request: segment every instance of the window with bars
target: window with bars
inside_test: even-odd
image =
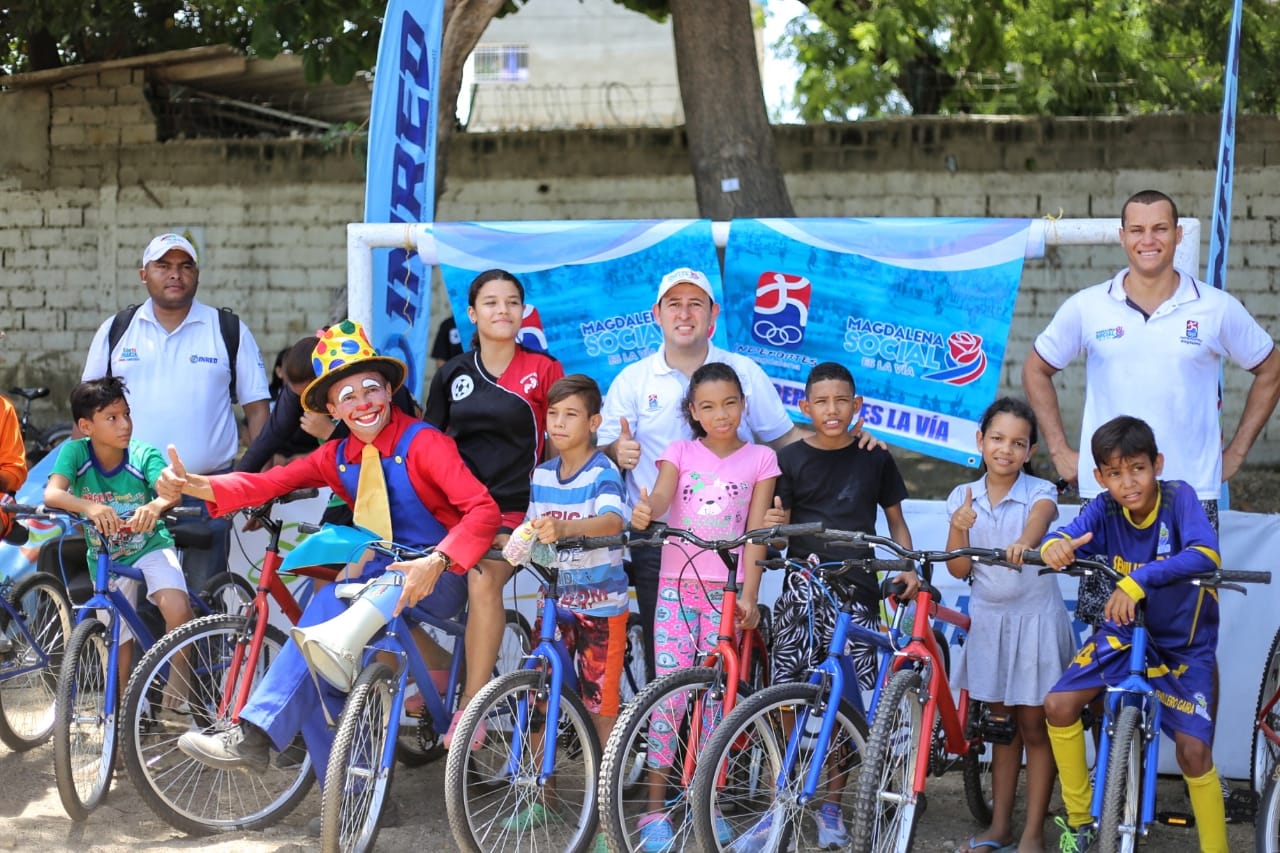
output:
[[[525,82],[529,81],[528,56],[528,46],[524,44],[490,44],[477,46],[474,53],[474,73],[476,82]]]

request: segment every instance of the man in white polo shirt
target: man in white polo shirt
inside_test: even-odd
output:
[[[1151,425],[1164,460],[1162,479],[1182,479],[1193,486],[1216,531],[1221,485],[1238,471],[1280,398],[1280,360],[1271,337],[1234,297],[1174,268],[1174,252],[1182,237],[1175,202],[1164,193],[1149,189],[1131,196],[1122,207],[1120,237],[1130,265],[1110,280],[1073,294],[1037,338],[1023,368],[1025,392],[1036,414],[1042,438],[1062,480],[1077,483],[1082,497],[1092,498],[1099,492],[1089,455],[1072,448],[1067,441],[1052,377],[1082,352],[1086,355],[1085,399],[1079,448],[1087,447],[1097,426],[1122,413],[1140,417]],[[1219,411],[1219,376],[1224,356],[1255,375],[1230,443],[1223,450]],[[1112,587],[1106,579],[1096,576],[1080,581],[1076,618],[1097,627]],[[1251,812],[1251,796],[1224,789],[1229,819],[1245,819]]]
[[[657,478],[657,460],[673,440],[693,438],[682,408],[691,373],[706,362],[728,363],[740,377],[746,396],[746,406],[739,432],[743,439],[780,448],[805,435],[792,423],[771,381],[754,362],[714,346],[708,337],[720,310],[707,277],[700,271],[680,267],[662,278],[652,312],[663,332],[663,345],[657,352],[623,369],[610,385],[602,410],[603,421],[597,436],[598,443],[625,473],[629,504],[638,501],[641,488],[652,489]],[[650,674],[653,670],[652,634],[661,548],[636,548],[631,551],[630,573],[646,635],[646,653]]]
[[[192,244],[180,234],[169,233],[156,236],[144,250],[139,276],[149,296],[135,311],[118,342],[108,354],[109,332],[114,318],[108,318],[98,329],[88,351],[82,379],[91,379],[111,374],[125,379],[135,438],[157,447],[175,444],[190,470],[204,475],[230,471],[241,442],[231,396],[231,363],[221,331],[218,309],[203,304],[195,298],[199,282],[198,254]],[[236,393],[245,415],[250,443],[269,416],[269,387],[258,346],[248,328],[240,322],[236,367]],[[213,552],[188,551],[183,558],[189,587],[198,591],[211,575],[226,569],[229,526],[226,521],[215,521]]]
[[[1131,196],[1122,209],[1120,237],[1130,265],[1110,280],[1076,293],[1065,302],[1036,341],[1024,364],[1023,383],[1038,419],[1042,437],[1061,478],[1078,484],[1082,497],[1098,494],[1090,459],[1069,445],[1064,430],[1052,377],[1082,352],[1086,355],[1086,386],[1080,446],[1086,448],[1096,427],[1121,413],[1139,416],[1151,425],[1164,456],[1163,479],[1183,479],[1194,487],[1202,502],[1212,502],[1213,517],[1222,484],[1237,472],[1280,398],[1280,360],[1271,337],[1234,297],[1173,268],[1174,251],[1182,235],[1174,202],[1165,194],[1150,189]],[[1227,447],[1222,449],[1218,391],[1221,363],[1224,357],[1255,374],[1241,418]]]

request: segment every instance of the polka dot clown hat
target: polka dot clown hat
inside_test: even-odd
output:
[[[380,356],[372,346],[364,329],[359,323],[349,319],[333,325],[319,338],[312,356],[312,364],[317,377],[303,390],[302,403],[307,410],[322,414],[327,413],[328,391],[337,380],[354,373],[369,371],[379,372],[386,378],[394,392],[402,385],[407,371],[406,365],[398,359]]]

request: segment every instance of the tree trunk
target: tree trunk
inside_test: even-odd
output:
[[[750,217],[793,217],[794,213],[785,184],[765,106],[749,0],[670,0],[678,75],[699,212],[701,216],[719,220]]]
[[[466,60],[475,48],[489,23],[504,6],[507,0],[446,0],[444,11],[445,26],[442,42],[438,105],[440,113],[438,118],[435,183],[435,201],[437,206],[445,188],[450,142],[457,128],[456,107],[462,81],[462,73]]]

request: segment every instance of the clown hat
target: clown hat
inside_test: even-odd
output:
[[[379,356],[370,343],[367,335],[361,324],[349,319],[331,326],[319,338],[312,357],[312,363],[316,377],[305,389],[302,396],[303,405],[307,410],[323,414],[327,413],[328,391],[336,381],[354,373],[372,371],[380,372],[391,385],[393,393],[402,385],[407,371],[406,365],[398,359]]]

